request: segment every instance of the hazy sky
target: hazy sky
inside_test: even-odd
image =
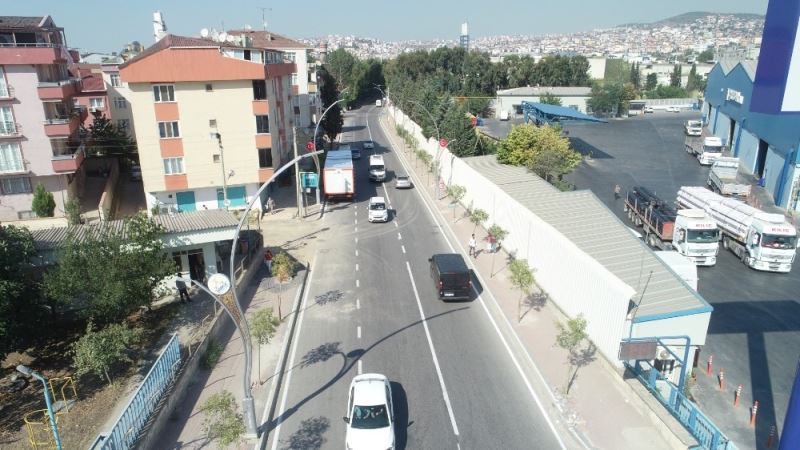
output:
[[[59,26],[64,27],[69,45],[85,51],[116,51],[129,41],[138,40],[147,46],[152,44],[152,12],[162,10],[170,34],[198,35],[201,28],[240,28],[247,24],[260,30],[262,26],[262,7],[272,9],[265,12],[269,29],[293,37],[310,37],[331,34],[350,34],[387,40],[457,38],[461,22],[468,21],[472,37],[506,34],[525,34],[532,35],[585,31],[633,22],[651,22],[690,11],[766,13],[768,0],[526,0],[480,0],[403,0],[399,1],[371,0],[284,0],[280,1],[234,0],[79,0],[73,1],[38,0],[30,1],[14,0],[5,2],[0,14],[35,16],[50,14]]]

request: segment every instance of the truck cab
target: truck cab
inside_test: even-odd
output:
[[[685,134],[688,136],[702,136],[702,121],[698,120],[688,120],[685,124]]]
[[[675,220],[672,246],[678,253],[691,259],[697,266],[715,266],[719,248],[720,232],[715,221],[711,218],[702,209],[680,209]]]
[[[716,159],[722,156],[724,148],[721,138],[714,136],[710,137],[705,137],[703,140],[701,153],[696,156],[701,165],[712,165]]]
[[[779,214],[759,213],[754,217],[747,235],[746,246],[746,251],[740,255],[743,262],[754,269],[786,273],[790,271],[798,246],[797,233],[795,228],[785,221],[784,217]]]

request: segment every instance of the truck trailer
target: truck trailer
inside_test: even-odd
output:
[[[352,154],[349,148],[342,150],[332,150],[327,152],[322,176],[323,180],[324,195],[328,199],[342,197],[352,199],[355,194],[355,180],[354,169],[352,161]]]
[[[767,213],[735,199],[722,196],[702,187],[690,187],[684,186],[678,191],[677,204],[682,207],[701,209],[716,221],[722,234],[723,247],[737,255],[745,265],[757,270],[786,273],[790,272],[797,248],[797,232],[794,226],[787,222],[783,215]]]
[[[645,242],[652,247],[661,250],[674,250],[680,254],[690,258],[696,265],[709,266],[715,265],[718,251],[719,233],[716,223],[702,210],[685,210],[677,211],[653,193],[642,187],[635,187],[626,194],[624,208],[630,219],[635,225],[643,228]]]
[[[719,157],[714,162],[709,173],[709,177],[707,183],[712,190],[724,196],[731,196],[743,198],[748,197],[751,191],[751,184],[739,182],[738,176],[739,164],[739,159],[731,157]]]

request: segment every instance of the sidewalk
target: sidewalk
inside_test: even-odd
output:
[[[652,449],[687,448],[694,440],[642,386],[637,379],[624,380],[620,369],[613,367],[599,355],[589,364],[581,368],[567,398],[562,394],[567,378],[567,353],[555,344],[556,323],[567,320],[542,292],[535,292],[525,303],[521,322],[517,321],[519,292],[514,290],[507,278],[508,255],[502,251],[490,255],[483,250],[474,258],[470,258],[473,267],[479,276],[483,289],[482,297],[490,310],[494,299],[545,380],[552,395],[541,399],[544,403],[553,404],[562,412],[561,417],[553,417],[554,421],[560,422],[574,429],[587,448],[616,450],[645,448]],[[424,190],[424,195],[435,204],[441,222],[456,237],[455,248],[467,256],[467,244],[474,227],[465,216],[465,211],[461,206],[457,206],[454,220],[449,197],[434,202],[434,183],[426,183],[428,177],[424,167],[414,163],[409,153],[402,150],[403,146],[388,116],[380,118],[388,131],[397,154],[412,170],[416,189]],[[480,242],[479,249],[485,247],[486,230],[478,229],[475,233]]]
[[[315,248],[314,238],[322,229],[318,214],[310,214],[319,211],[319,207],[310,207],[308,216],[302,220],[295,218],[297,212],[293,186],[276,188],[271,195],[275,201],[276,213],[263,216],[261,223],[265,244],[275,254],[282,251],[289,253],[302,267],[295,277],[283,286],[280,298],[283,321],[270,343],[260,347],[260,375],[258,371],[258,344],[254,342],[254,356],[252,376],[252,394],[254,398],[257,423],[261,427],[264,411],[272,401],[273,376],[280,361],[282,348],[293,319],[292,307],[305,281],[307,263],[312,259]],[[200,409],[204,401],[212,395],[223,390],[231,391],[237,402],[237,412],[240,412],[243,394],[242,377],[245,362],[241,339],[228,317],[224,315],[219,319],[225,321],[218,342],[224,346],[224,351],[212,371],[199,367],[192,377],[185,397],[169,419],[169,424],[152,448],[165,449],[219,449],[216,441],[207,441],[203,425],[204,417]],[[182,343],[196,341],[207,333],[214,313],[213,301],[205,294],[194,291],[193,302],[182,308],[181,318],[175,322],[175,329],[180,335]],[[277,317],[279,288],[274,279],[267,277],[265,265],[258,263],[255,274],[248,285],[239,287],[240,299],[247,316],[263,308],[271,308]],[[251,449],[256,441],[250,440],[227,448]]]

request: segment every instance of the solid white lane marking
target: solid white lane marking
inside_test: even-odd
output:
[[[358,271],[359,271],[359,266],[358,262],[355,266],[355,270]]]
[[[360,309],[360,299],[357,298],[356,301],[356,309]]]
[[[564,442],[558,433],[549,415],[525,374],[507,342],[504,338],[497,324],[489,312],[481,294],[477,298],[492,324],[496,333],[504,345],[518,372],[533,399],[539,408],[549,427],[553,436],[558,442],[562,449],[566,449]],[[415,190],[422,201],[431,218],[441,233],[451,251],[455,253],[455,248],[445,233],[441,224],[428,202],[434,201],[426,191],[424,196],[419,190]],[[555,397],[546,382],[538,367],[526,350],[525,355],[539,378],[541,384],[550,396],[552,403],[557,404]],[[524,346],[505,315],[501,313],[508,327],[512,329],[512,333],[516,339],[519,346],[525,350]],[[399,155],[398,159],[410,175],[411,173],[402,152],[394,152]],[[381,128],[386,136],[391,136],[382,121]],[[476,275],[483,286],[487,285],[475,270]],[[455,234],[445,220],[445,225],[451,233]],[[461,252],[466,253],[463,248],[459,245]],[[388,146],[393,147],[391,138]]]
[[[357,338],[360,339],[361,339],[361,326],[357,326]]]
[[[401,245],[402,252],[405,254],[406,252],[406,250],[404,246],[405,245]]]
[[[357,278],[356,280],[356,287],[359,287],[360,286],[360,282]]]
[[[279,418],[284,415],[292,376],[294,372],[294,363],[301,330],[308,297],[313,276],[315,271],[310,271],[308,277],[305,291],[300,309],[297,326],[293,341],[288,364],[289,369],[286,377],[286,381],[277,417]],[[281,427],[283,419],[279,419],[276,427],[274,431],[274,437],[272,450],[276,450],[278,446]]]
[[[459,433],[458,429],[453,411],[437,357],[428,326],[414,279],[409,262],[406,261],[407,270],[418,307],[423,326],[429,346],[435,368],[442,392],[444,400],[449,416],[454,433],[457,437]]]
[[[361,360],[358,360],[357,367],[357,374],[360,375],[363,373],[363,369],[362,362]]]
[[[398,240],[401,240],[402,238],[401,233],[398,233],[397,236]]]

